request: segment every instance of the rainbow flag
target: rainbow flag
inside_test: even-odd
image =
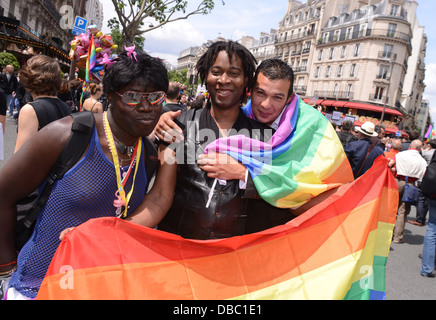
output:
[[[329,198],[286,224],[257,233],[217,240],[191,240],[161,231],[143,227],[117,218],[103,218],[91,220],[70,232],[59,246],[40,289],[37,299],[162,299],[166,300],[207,299],[384,299],[386,290],[386,266],[398,204],[398,189],[394,178],[387,166],[387,159],[379,156],[371,169],[358,179],[342,186]]]
[[[436,133],[433,127],[431,126],[433,125],[430,125],[427,132],[424,137],[428,140],[426,141],[428,141],[434,138],[435,135],[436,137]]]
[[[244,164],[249,171],[257,191],[262,198],[273,206],[284,208],[292,208],[302,205],[323,192],[354,180],[351,167],[336,132],[327,119],[319,112],[312,107],[304,103],[301,98],[296,95],[284,111],[277,130],[269,141],[265,143],[248,138],[242,135],[237,135],[217,140],[206,147],[205,152],[217,152],[226,153]],[[254,118],[250,102],[243,110],[247,116]]]
[[[91,34],[90,37],[90,42],[88,51],[88,55],[86,63],[86,76],[85,74],[86,79],[86,83],[89,84],[89,82],[91,79],[91,70],[95,67],[96,63],[96,51],[95,47],[94,38]]]

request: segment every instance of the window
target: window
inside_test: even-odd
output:
[[[352,39],[353,33],[353,28],[347,28],[346,31],[346,39]]]
[[[398,15],[399,7],[398,5],[392,5],[390,15],[392,16],[396,16]]]
[[[344,66],[342,65],[340,65],[338,66],[337,77],[341,78],[339,77],[342,77],[343,71]]]
[[[396,30],[397,26],[396,24],[389,23],[387,32],[387,36],[390,37],[394,37],[395,35]]]
[[[327,66],[325,77],[328,78],[330,78],[331,72],[331,66]]]
[[[334,32],[333,41],[339,41],[340,31],[341,30],[337,30]]]
[[[348,84],[347,89],[347,98],[351,98],[353,94],[354,90],[354,85],[352,84]]]
[[[317,67],[315,73],[314,77],[317,78],[321,77],[320,76],[321,71],[321,67]]]
[[[362,44],[358,43],[360,44],[355,44],[354,53],[354,57],[359,57],[360,55]]]
[[[393,49],[393,45],[391,45],[385,44],[384,47],[383,54],[383,58],[387,58],[390,59],[392,55]]]
[[[323,55],[324,51],[322,48],[319,52],[318,59],[318,61],[321,61],[323,59]]]
[[[363,37],[366,36],[367,24],[365,23],[366,24],[361,24],[359,27],[359,37]]]
[[[322,43],[328,43],[328,41],[329,33],[325,33],[323,34]]]
[[[342,46],[341,58],[347,58],[347,56],[348,46]]]
[[[357,64],[352,64],[351,66],[350,73],[350,77],[356,77],[357,75],[357,71],[358,67]]]
[[[335,53],[336,49],[335,51],[336,48],[330,48],[329,59],[330,60],[332,60],[334,57]]]
[[[379,74],[377,78],[380,79],[388,79],[387,74],[388,74],[389,66],[385,65],[381,65],[379,70]]]
[[[382,87],[376,87],[376,89],[374,97],[375,100],[381,100],[383,97],[384,88]]]

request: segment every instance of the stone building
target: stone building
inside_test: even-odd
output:
[[[382,120],[390,133],[398,132],[400,122],[403,129],[412,130],[415,126],[414,117],[424,89],[422,66],[425,49],[425,35],[416,18],[417,3],[413,1],[399,0],[366,1],[354,0],[309,0],[305,3],[293,0],[289,0],[288,11],[279,26],[276,52],[278,57],[288,62],[293,67],[295,74],[295,91],[301,96],[308,99],[318,98],[317,102],[323,106],[325,112],[340,111],[343,115],[349,115],[363,121],[370,120],[377,124]],[[412,103],[409,98],[411,90],[415,94]]]

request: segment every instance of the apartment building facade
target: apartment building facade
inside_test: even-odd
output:
[[[365,1],[344,1],[328,0],[308,1],[304,4],[298,1],[290,0],[287,13],[279,25],[276,52],[277,56],[287,62],[293,67],[295,75],[295,91],[304,98],[309,99],[317,98],[325,111],[335,110],[356,117],[357,123],[368,120],[379,124],[381,119],[391,133],[403,128],[409,130],[416,128],[414,115],[422,97],[424,73],[417,74],[423,67],[423,60],[421,52],[425,52],[425,41],[419,40],[425,36],[416,18],[417,3],[413,1],[399,0]],[[419,98],[412,104],[405,97],[411,94],[405,91],[414,91],[414,96]],[[415,67],[410,68],[410,58],[414,56],[418,57],[411,63]],[[409,89],[409,78],[413,79],[413,88]]]
[[[276,56],[275,51],[275,44],[277,40],[277,29],[270,29],[269,33],[265,32],[261,32],[259,39],[256,39],[252,47],[249,47],[250,52],[251,52],[258,62],[259,64],[266,59],[273,58]]]

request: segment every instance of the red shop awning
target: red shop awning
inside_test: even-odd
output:
[[[372,111],[382,113],[383,109],[383,107],[367,104],[351,102],[347,102],[349,103],[346,103],[345,107],[353,109],[358,109]],[[403,117],[405,116],[400,112],[389,108],[385,108],[385,113]]]

